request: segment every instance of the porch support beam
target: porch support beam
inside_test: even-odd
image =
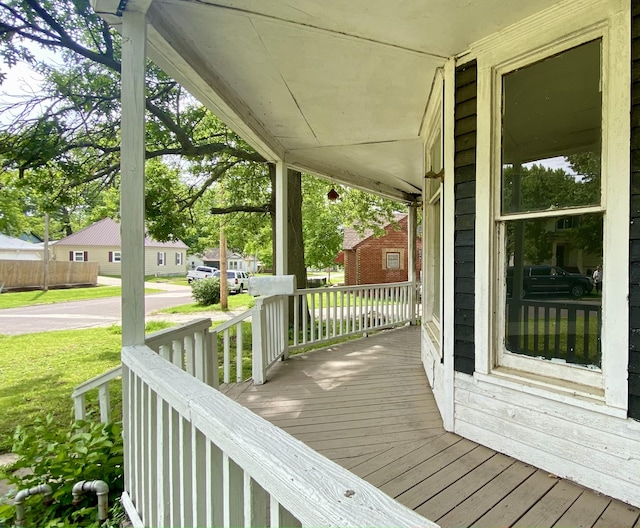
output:
[[[277,161],[276,166],[275,203],[275,216],[276,216],[274,237],[276,241],[275,248],[275,267],[276,275],[287,275],[288,242],[288,166],[282,161]]]
[[[145,222],[144,211],[145,159],[145,114],[146,26],[145,13],[126,10],[122,15],[122,75],[121,88],[122,110],[121,155],[121,196],[120,200],[122,261],[122,346],[144,345],[145,337],[144,259]]]
[[[410,317],[410,325],[416,325],[416,307],[417,297],[416,293],[417,281],[416,267],[417,259],[417,205],[415,202],[410,205],[408,215],[408,223],[407,227],[408,231],[408,280],[412,285],[409,292],[409,304],[411,312]]]

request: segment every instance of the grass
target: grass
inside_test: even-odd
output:
[[[45,291],[11,292],[0,294],[0,309],[25,307],[34,305],[51,304],[63,302],[87,300],[121,296],[121,288],[114,286],[95,286],[97,287],[81,288],[59,289]],[[163,290],[151,289],[145,289],[145,293],[156,293]]]
[[[195,303],[171,307],[159,311],[156,313],[179,314],[185,314],[216,311],[223,311],[220,304],[208,305],[202,305]],[[251,309],[254,305],[254,297],[246,293],[243,294],[228,295],[228,310]]]
[[[186,278],[186,275],[182,275],[178,276],[162,276],[158,277],[154,276],[145,276],[145,282],[156,283],[162,283],[178,285],[184,286],[188,286],[189,284]]]
[[[13,433],[17,425],[29,425],[37,417],[51,413],[54,417],[54,424],[66,428],[72,419],[73,404],[70,396],[75,386],[120,364],[121,329],[118,325],[106,328],[47,332],[14,336],[0,336],[0,372],[2,376],[0,387],[0,414],[3,418],[0,422],[0,453],[11,450]],[[115,410],[121,406],[121,385],[116,383],[112,393],[112,405]],[[147,324],[147,333],[172,325],[165,322],[155,322]]]

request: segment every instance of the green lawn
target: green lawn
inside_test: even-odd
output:
[[[0,433],[0,453],[11,450],[13,432],[18,424],[27,425],[37,417],[52,413],[55,418],[54,424],[66,427],[71,420],[73,405],[70,397],[73,390],[79,384],[120,364],[121,329],[118,325],[106,328],[47,332],[14,336],[0,336]],[[116,384],[112,393],[112,402],[114,409],[120,408],[121,396],[120,384]],[[148,333],[172,325],[168,323],[157,322],[147,325]]]
[[[114,286],[95,286],[97,287],[82,288],[56,289],[47,291],[9,292],[0,294],[0,309],[22,307],[35,305],[59,303],[62,302],[87,300],[119,296],[121,295],[121,288]],[[145,293],[155,293],[163,291],[158,289],[145,289]]]
[[[184,314],[215,311],[221,311],[222,309],[220,304],[208,305],[202,305],[195,303],[171,307],[159,311],[156,313],[180,314]],[[254,297],[245,292],[243,294],[228,295],[228,310],[251,309],[254,305]]]

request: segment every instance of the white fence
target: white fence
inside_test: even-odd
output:
[[[123,349],[123,404],[127,411],[124,422],[126,485],[123,503],[134,526],[269,526],[273,528],[284,526],[437,526],[412,511],[279,429],[183,371],[145,346]]]
[[[418,305],[415,285],[411,282],[298,290],[294,297],[294,316],[293,343],[289,346],[290,350],[304,347],[313,344],[327,342],[337,338],[367,333],[371,331],[392,327],[409,322],[414,323],[418,314],[417,309]]]

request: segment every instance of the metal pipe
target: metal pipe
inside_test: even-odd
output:
[[[76,505],[80,502],[82,494],[88,491],[96,493],[98,500],[98,518],[101,524],[108,518],[108,496],[109,488],[106,482],[99,480],[94,480],[92,481],[80,481],[75,484],[72,489],[73,499],[72,504]]]
[[[31,488],[18,491],[14,499],[14,503],[16,510],[16,515],[15,526],[21,527],[26,525],[26,519],[24,507],[24,501],[30,496],[38,494],[44,494],[43,503],[46,504],[53,502],[52,495],[52,488],[46,484],[41,484]]]

